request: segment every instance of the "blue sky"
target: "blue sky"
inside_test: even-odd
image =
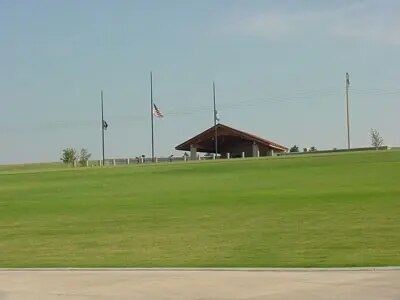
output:
[[[156,155],[169,156],[176,145],[212,125],[212,80],[216,82],[218,108],[221,122],[288,146],[296,144],[302,148],[315,145],[318,149],[344,148],[346,144],[344,83],[346,71],[351,75],[351,118],[353,147],[370,145],[369,130],[376,127],[388,145],[400,145],[399,125],[400,99],[400,1],[185,1],[49,1],[24,1],[2,0],[0,4],[0,163],[57,161],[64,147],[88,148],[95,159],[101,156],[100,89],[104,90],[106,119],[109,125],[106,135],[106,157],[132,157],[150,152],[149,89],[149,71],[154,72],[154,100],[166,118],[156,121]]]

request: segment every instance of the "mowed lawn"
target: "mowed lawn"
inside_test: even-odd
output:
[[[240,267],[291,267],[376,266],[400,265],[400,151],[380,151],[366,153],[237,160],[209,162],[138,165],[122,167],[69,169],[45,168],[0,168],[0,267]]]

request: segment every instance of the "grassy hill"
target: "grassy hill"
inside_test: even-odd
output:
[[[0,167],[0,267],[35,267],[158,266],[213,266],[284,267],[371,266],[400,265],[400,150],[308,157],[294,157],[130,166],[110,168],[67,169],[42,166],[21,168],[11,167]]]

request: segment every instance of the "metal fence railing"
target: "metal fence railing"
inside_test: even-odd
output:
[[[152,159],[148,157],[134,157],[132,158],[109,158],[105,159],[104,164],[106,166],[132,165],[137,164],[146,164],[153,163]],[[155,158],[154,164],[155,163],[169,163],[167,162],[173,163],[171,162],[185,161],[190,160],[186,157],[161,157],[159,158]],[[101,166],[102,164],[102,160],[91,160],[87,162],[87,166],[90,167]]]

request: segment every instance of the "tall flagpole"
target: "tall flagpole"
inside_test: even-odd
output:
[[[151,126],[152,144],[152,162],[156,161],[155,160],[154,147],[154,121],[153,106],[154,108],[153,99],[153,79],[152,72],[150,72],[150,92],[151,112],[150,110],[151,116]]]
[[[104,117],[103,100],[103,90],[101,90],[101,114],[102,122],[101,120],[102,134],[102,164],[104,167],[105,159],[105,149],[104,132],[105,129],[104,124]]]
[[[346,104],[347,122],[347,139],[348,149],[352,148],[351,147],[350,138],[350,124],[349,107],[349,85],[350,87],[349,73],[346,73]]]
[[[215,87],[215,83],[213,80],[213,95],[214,113],[214,123],[215,139],[214,137],[215,145],[215,158],[217,158],[218,152],[218,142],[217,125],[217,119],[216,102],[216,96]]]

